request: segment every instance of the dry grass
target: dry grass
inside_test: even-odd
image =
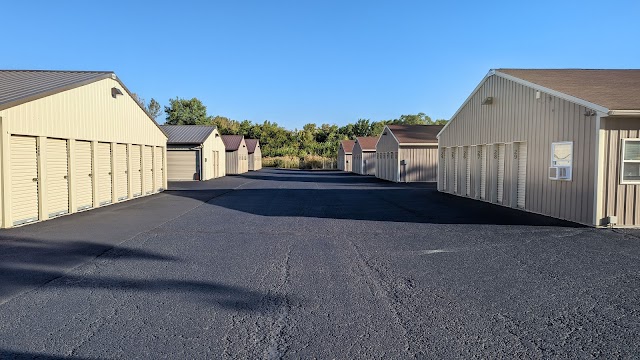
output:
[[[276,167],[283,168],[306,169],[332,169],[336,168],[337,164],[336,160],[332,158],[328,158],[315,155],[308,155],[303,158],[292,156],[268,157],[264,157],[262,160],[263,167]]]

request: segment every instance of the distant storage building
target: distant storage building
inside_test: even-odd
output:
[[[354,140],[342,140],[338,149],[337,168],[340,170],[350,172],[352,171],[352,153],[355,142]]]
[[[611,225],[622,226],[640,226],[640,112],[640,70],[543,70],[500,69],[491,70],[462,105],[439,135],[441,163],[438,190],[593,226]]]
[[[235,174],[240,174],[248,172],[248,151],[244,136],[240,135],[222,135],[222,139],[224,143],[226,151],[226,174],[230,175]]]
[[[376,176],[382,179],[397,182],[437,182],[438,154],[437,134],[444,127],[440,125],[387,125],[380,136],[376,148]]]
[[[262,169],[262,157],[260,145],[258,139],[245,139],[246,144],[248,153],[248,171],[256,171]]]
[[[51,218],[158,192],[166,188],[165,150],[167,137],[141,106],[133,99],[130,92],[113,72],[61,71],[0,71],[0,174],[2,227],[6,228]]]
[[[226,169],[225,168],[226,159],[225,152],[225,146],[216,127],[212,126],[188,125],[163,125],[161,127],[168,137],[167,148],[167,168],[168,180],[172,181],[193,180],[207,180],[225,176]]]
[[[357,137],[352,151],[353,167],[353,172],[362,175],[375,175],[376,163],[376,145],[379,137]]]

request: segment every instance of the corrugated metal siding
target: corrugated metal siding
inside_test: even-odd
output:
[[[338,150],[337,161],[337,166],[338,170],[340,170],[344,171],[346,167],[345,166],[345,156],[344,149],[341,147],[340,146]]]
[[[128,198],[128,163],[127,144],[115,144],[115,168],[116,192],[116,196],[118,200],[123,200]]]
[[[535,99],[535,90],[502,78],[491,76],[472,96],[469,101],[441,134],[439,141],[441,147],[468,145],[476,145],[497,143],[528,142],[527,202],[525,206],[526,210],[582,223],[592,224],[595,201],[592,195],[594,187],[596,146],[595,117],[584,117],[585,107],[545,94],[539,100]],[[548,179],[548,169],[550,165],[551,143],[558,141],[574,141],[573,181],[555,181]],[[493,96],[493,104],[484,106],[480,103],[488,96]],[[488,172],[488,185],[496,183],[492,175]]]
[[[134,143],[150,145],[165,146],[166,138],[162,132],[148,117],[132,98],[125,91],[115,99],[111,96],[111,87],[122,88],[116,80],[110,79],[104,79],[91,84],[53,95],[11,108],[0,111],[0,116],[10,122],[10,133],[15,134],[41,136],[64,139],[93,140],[104,142]]]
[[[360,146],[358,142],[356,142],[353,149],[352,154],[352,171],[357,174],[363,174],[362,163],[362,151]]]
[[[141,178],[142,176],[141,153],[141,145],[130,145],[130,153],[131,169],[132,173],[131,176],[132,188],[132,192],[134,197],[142,195],[142,182]]]
[[[622,139],[636,139],[640,138],[640,119],[626,118],[603,118],[604,138],[604,146],[605,150],[604,157],[603,211],[598,214],[599,219],[609,216],[617,216],[617,225],[622,226],[640,226],[640,184],[621,184],[622,148]]]
[[[68,172],[68,156],[67,141],[58,139],[46,139],[46,145],[47,152],[46,159],[46,193],[48,218],[50,218],[64,214],[69,213],[69,195]]]
[[[202,179],[207,180],[219,177],[224,176],[225,172],[224,168],[225,164],[224,157],[225,150],[225,145],[217,130],[214,130],[203,144],[202,153],[205,160],[203,164],[204,168]],[[216,165],[218,169],[217,174],[215,169]],[[213,157],[218,155],[217,160]]]
[[[85,141],[77,141],[75,144],[75,186],[77,210],[82,210],[93,207],[93,183],[92,178],[93,174],[91,142]]]
[[[249,155],[254,159],[250,160],[250,164],[253,164],[253,168],[249,170],[253,170],[256,171],[262,169],[262,158],[261,149],[260,147],[256,147],[253,154]]]
[[[248,152],[243,140],[237,151],[229,151],[225,152],[226,170],[226,174],[240,174],[248,172]]]
[[[37,141],[35,137],[11,136],[10,144],[11,148],[11,176],[12,192],[11,213],[14,226],[15,225],[39,220],[38,173],[38,160]]]
[[[376,153],[371,151],[366,151],[362,153],[363,173],[363,175],[375,175],[376,169]]]
[[[387,135],[381,135],[376,147],[376,151],[378,155],[376,166],[376,177],[389,181],[398,182],[399,172],[399,166],[397,156],[399,150],[399,146],[390,131],[386,128]]]

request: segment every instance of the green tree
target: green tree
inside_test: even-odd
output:
[[[166,123],[172,125],[201,125],[210,124],[210,120],[207,116],[206,106],[197,98],[193,98],[189,100],[176,97],[175,99],[169,99],[170,105],[165,107],[164,110],[167,115]]]
[[[353,130],[354,136],[359,137],[361,137],[370,136],[371,132],[371,127],[370,120],[368,119],[358,119],[354,125],[353,126]]]
[[[148,104],[147,103],[146,109],[148,113],[152,118],[152,119],[157,120],[157,117],[160,115],[161,111],[161,105],[153,98],[151,98],[151,99]]]
[[[437,125],[446,125],[448,122],[448,120],[444,119],[438,119],[434,121],[434,124]]]

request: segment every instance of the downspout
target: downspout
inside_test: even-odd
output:
[[[605,158],[604,154],[605,150],[605,144],[604,139],[605,135],[605,131],[602,127],[603,123],[602,117],[607,115],[597,111],[595,122],[595,134],[596,152],[594,162],[595,162],[593,198],[594,200],[592,226],[599,226],[603,225],[601,221],[606,214],[604,212],[604,174]]]

